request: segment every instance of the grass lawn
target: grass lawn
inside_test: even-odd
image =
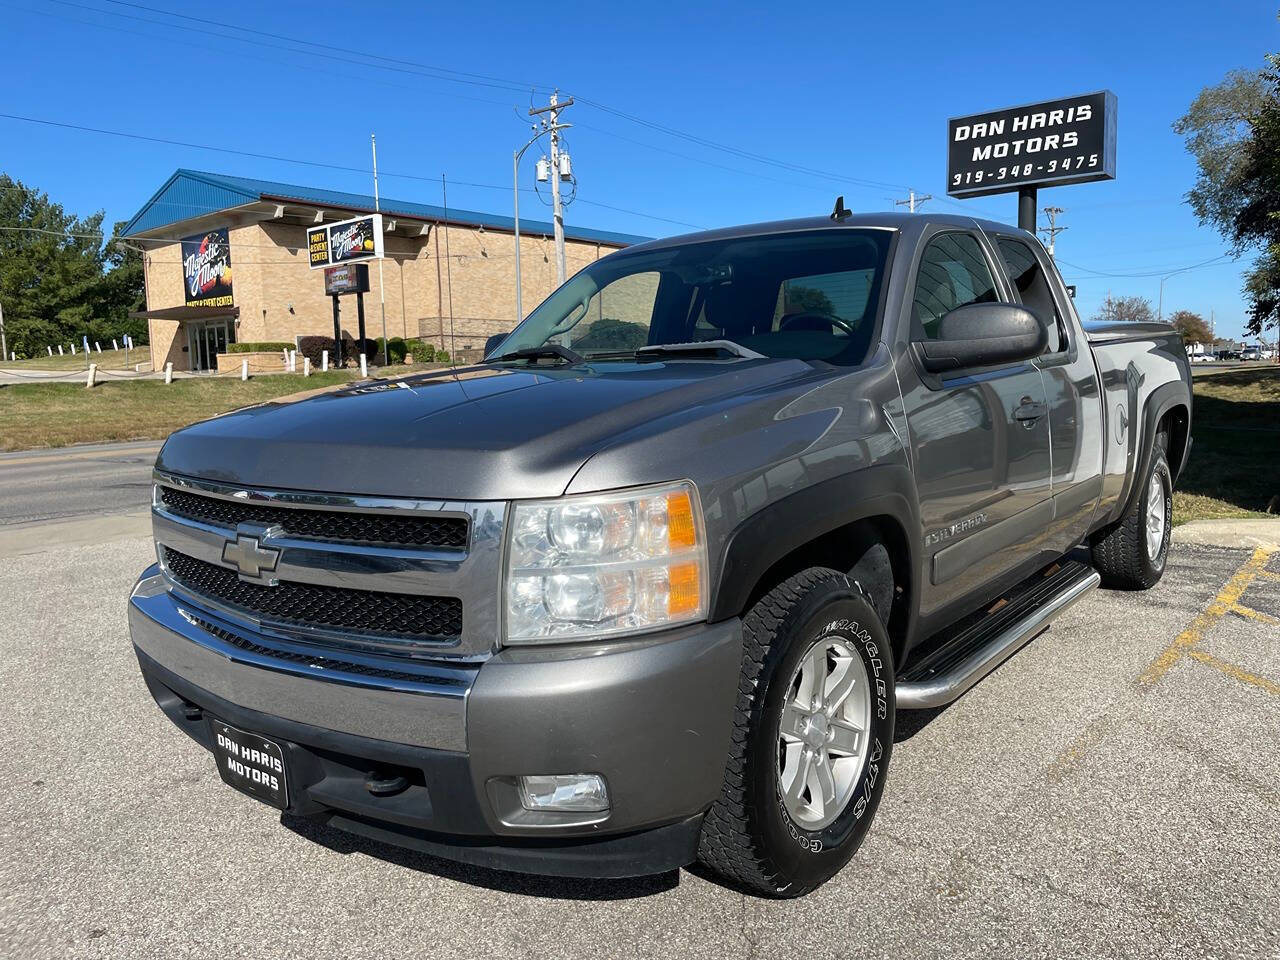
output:
[[[1267,516],[1267,507],[1280,493],[1280,364],[1264,364],[1198,373],[1193,379],[1194,405],[1192,417],[1193,448],[1174,495],[1173,520],[1175,525],[1193,520]]]
[[[31,383],[0,385],[0,451],[141,439],[161,439],[180,427],[233,409],[287,395],[331,386],[358,378],[358,371],[314,373],[311,377],[289,374],[256,377],[244,382],[231,377],[182,379],[165,386],[162,380],[114,380],[89,389],[79,383]]]
[[[88,358],[81,350],[74,355],[69,354],[39,357],[26,360],[10,361],[0,361],[0,368],[20,372],[24,370],[79,371],[87,371],[90,362],[97,363],[101,369],[132,369],[133,365],[141,362],[150,363],[150,358],[147,346],[141,345],[128,352],[128,364],[126,364],[125,350],[104,349],[100,354],[94,350]]]

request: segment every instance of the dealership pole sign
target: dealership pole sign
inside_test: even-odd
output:
[[[373,214],[340,222],[312,228],[307,230],[307,244],[310,268],[317,269],[338,265],[380,259],[384,256],[383,227],[381,214]]]
[[[185,302],[186,306],[211,307],[228,307],[233,305],[232,273],[228,229],[221,228],[181,240],[181,253],[184,281]]]
[[[949,119],[947,193],[954,197],[970,197],[1116,178],[1116,96],[1108,90],[1090,94]]]

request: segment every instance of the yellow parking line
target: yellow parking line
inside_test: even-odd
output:
[[[1212,600],[1203,612],[1197,615],[1192,621],[1138,678],[1138,686],[1149,686],[1157,681],[1172,667],[1188,653],[1189,649],[1201,641],[1206,631],[1227,613],[1237,606],[1241,597],[1265,566],[1272,552],[1259,547]]]
[[[1230,606],[1230,612],[1231,612],[1251,620],[1262,623],[1272,625],[1280,625],[1280,619],[1241,604],[1237,603]]]
[[[1188,652],[1187,656],[1201,663],[1214,668],[1239,681],[1261,689],[1271,694],[1280,696],[1280,683],[1271,680],[1248,672],[1233,664],[1221,660],[1205,651],[1199,649],[1195,649]]]

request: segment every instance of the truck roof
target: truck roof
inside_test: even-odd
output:
[[[786,232],[856,228],[873,228],[897,230],[909,223],[939,224],[968,229],[998,230],[1004,232],[1025,232],[1010,224],[959,214],[919,214],[888,212],[854,213],[837,222],[828,216],[817,216],[771,221],[724,227],[668,237],[639,244],[626,248],[626,253],[664,248],[675,245]]]

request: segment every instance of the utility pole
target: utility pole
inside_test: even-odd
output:
[[[927,195],[917,196],[914,190],[910,189],[908,198],[903,200],[894,200],[895,206],[907,206],[910,213],[915,214],[917,205],[932,199],[932,195]]]
[[[560,131],[572,125],[559,123],[560,112],[572,105],[574,101],[572,97],[560,103],[557,90],[551,94],[548,105],[529,109],[529,115],[534,116],[545,113],[549,114],[549,120],[546,125],[550,138],[550,155],[554,237],[556,250],[557,283],[564,284],[566,277],[566,267],[563,222],[563,213],[560,190],[561,172]]]
[[[387,336],[385,309],[385,287],[383,281],[383,265],[382,258],[378,258],[378,273],[382,328],[382,336],[384,343],[384,367],[389,366],[389,347]],[[380,213],[380,206],[377,168],[376,145],[376,136],[371,133],[375,211]],[[361,316],[363,316],[362,303],[361,298]],[[363,351],[363,342],[360,347]],[[402,317],[403,315],[403,302],[402,304]],[[364,335],[362,329],[361,338]]]
[[[5,333],[3,313],[3,306],[0,302],[0,359],[8,358],[7,345],[5,338]]]
[[[1063,208],[1056,206],[1048,206],[1042,209],[1049,221],[1049,226],[1040,231],[1048,235],[1047,251],[1052,258],[1055,252],[1055,243],[1057,234],[1064,231],[1069,228],[1064,226],[1059,228],[1056,224],[1056,217],[1065,212]]]

